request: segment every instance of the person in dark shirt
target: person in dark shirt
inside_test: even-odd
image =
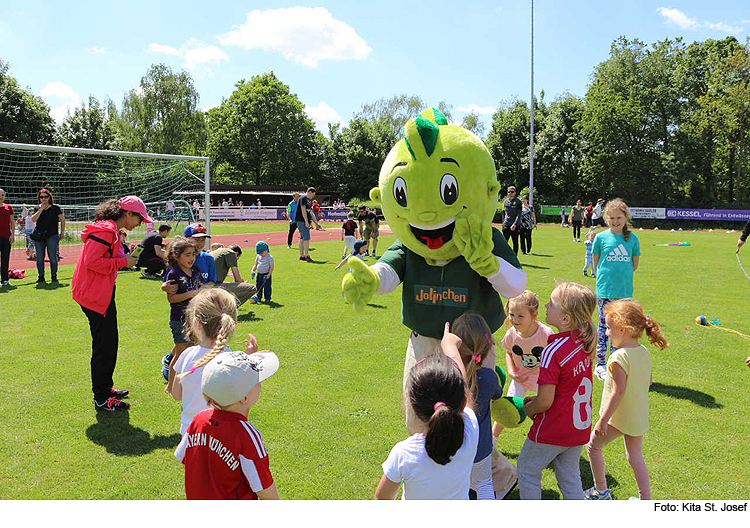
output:
[[[512,240],[513,250],[517,255],[518,251],[519,232],[522,208],[522,203],[516,194],[516,188],[513,186],[508,186],[507,197],[504,202],[504,218],[502,226],[502,232],[506,240]]]
[[[307,189],[306,195],[299,198],[296,215],[296,219],[300,235],[299,249],[300,251],[300,260],[311,262],[312,260],[309,255],[310,235],[310,227],[312,223],[312,213],[313,199],[316,193],[315,188],[311,187]]]
[[[65,233],[65,217],[60,207],[54,203],[54,197],[48,189],[42,188],[37,192],[37,197],[40,202],[40,207],[32,216],[32,221],[36,222],[35,232],[41,238],[34,240],[36,248],[38,279],[36,283],[45,283],[45,250],[50,263],[51,280],[53,284],[58,283],[57,275],[59,256],[59,244]]]
[[[157,231],[152,231],[138,244],[144,248],[139,257],[138,266],[146,268],[142,273],[143,278],[161,280],[166,268],[165,260],[167,255],[164,246],[164,239],[169,237],[172,227],[168,224],[162,224]]]
[[[750,234],[750,221],[749,219],[745,226],[742,234],[738,240],[737,242],[737,246],[736,253],[739,253],[740,249],[745,243],[747,239]]]

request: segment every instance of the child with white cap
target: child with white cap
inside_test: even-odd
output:
[[[249,355],[244,352],[225,352],[218,355],[205,366],[202,374],[201,389],[207,401],[212,407],[196,415],[176,450],[175,455],[185,466],[185,486],[187,499],[207,500],[226,499],[280,499],[270,470],[268,454],[261,434],[247,419],[250,408],[258,401],[261,391],[261,383],[277,372],[279,365],[278,357],[272,352],[257,352]]]

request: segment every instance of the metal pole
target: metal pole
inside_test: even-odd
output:
[[[51,152],[76,153],[84,154],[105,155],[114,155],[126,157],[140,157],[164,159],[184,160],[193,161],[207,161],[209,157],[190,156],[150,153],[89,149],[83,148],[50,146],[19,143],[0,142],[0,147],[12,149],[31,150],[37,150]]]
[[[205,216],[205,223],[207,232],[210,236],[211,232],[210,213],[211,198],[210,197],[210,160],[207,158],[205,162],[204,180],[205,188],[205,200],[204,204]]]
[[[530,127],[530,155],[529,178],[529,203],[533,208],[534,172],[534,126],[535,104],[534,81],[534,1],[531,0],[531,96]]]

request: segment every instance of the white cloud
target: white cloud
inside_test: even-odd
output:
[[[696,18],[691,18],[680,10],[672,8],[660,7],[656,10],[665,18],[667,23],[674,25],[684,30],[691,30],[695,31],[702,27],[723,32],[729,34],[735,34],[743,31],[742,25],[750,22],[750,20],[743,20],[733,26],[723,22],[716,23],[707,21],[701,22]]]
[[[728,34],[734,34],[742,32],[742,28],[738,26],[731,26],[727,24],[720,22],[719,23],[705,22],[705,26],[709,28],[724,32]]]
[[[685,13],[677,9],[664,7],[660,7],[656,10],[665,18],[666,18],[668,23],[678,26],[682,29],[696,30],[701,26],[697,19],[688,17]]]
[[[247,50],[256,49],[275,50],[283,54],[286,59],[313,68],[322,60],[365,60],[372,50],[364,39],[360,37],[352,27],[337,19],[324,7],[298,7],[264,10],[254,10],[247,15],[246,23],[234,27],[231,31],[218,37],[221,44],[227,46],[237,46]]]
[[[62,123],[68,112],[72,113],[76,108],[82,105],[82,101],[80,95],[71,87],[60,81],[51,81],[40,92],[41,96],[50,107],[50,114],[57,123]]]
[[[324,102],[320,102],[315,107],[307,105],[305,107],[305,112],[315,124],[316,129],[326,134],[328,131],[328,123],[340,123],[344,124],[344,122],[336,110]]]
[[[474,113],[480,115],[490,115],[495,114],[496,110],[493,106],[488,106],[482,107],[473,103],[467,106],[460,106],[458,111],[464,112],[468,114]]]
[[[206,46],[195,39],[190,39],[187,43],[179,48],[150,42],[145,51],[149,53],[158,53],[176,56],[184,60],[182,66],[197,73],[198,77],[202,77],[206,75],[213,77],[214,73],[206,64],[216,64],[229,59],[228,54],[216,46],[212,45]]]
[[[216,104],[218,105],[211,105],[200,110],[203,112],[206,113],[212,109],[215,108],[219,107],[220,105]]]
[[[106,47],[101,47],[93,46],[95,47],[86,48],[87,53],[100,54],[106,54]]]

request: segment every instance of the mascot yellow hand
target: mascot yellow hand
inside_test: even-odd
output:
[[[469,214],[471,215],[456,218],[453,237],[456,247],[472,269],[485,278],[495,274],[499,271],[499,261],[493,253],[492,226],[490,222],[482,219],[478,214]]]
[[[355,311],[362,312],[367,304],[370,300],[380,288],[380,282],[379,275],[365,264],[363,261],[353,256],[348,259],[347,264],[352,270],[352,272],[347,273],[342,280],[342,289],[345,299],[354,305]]]

